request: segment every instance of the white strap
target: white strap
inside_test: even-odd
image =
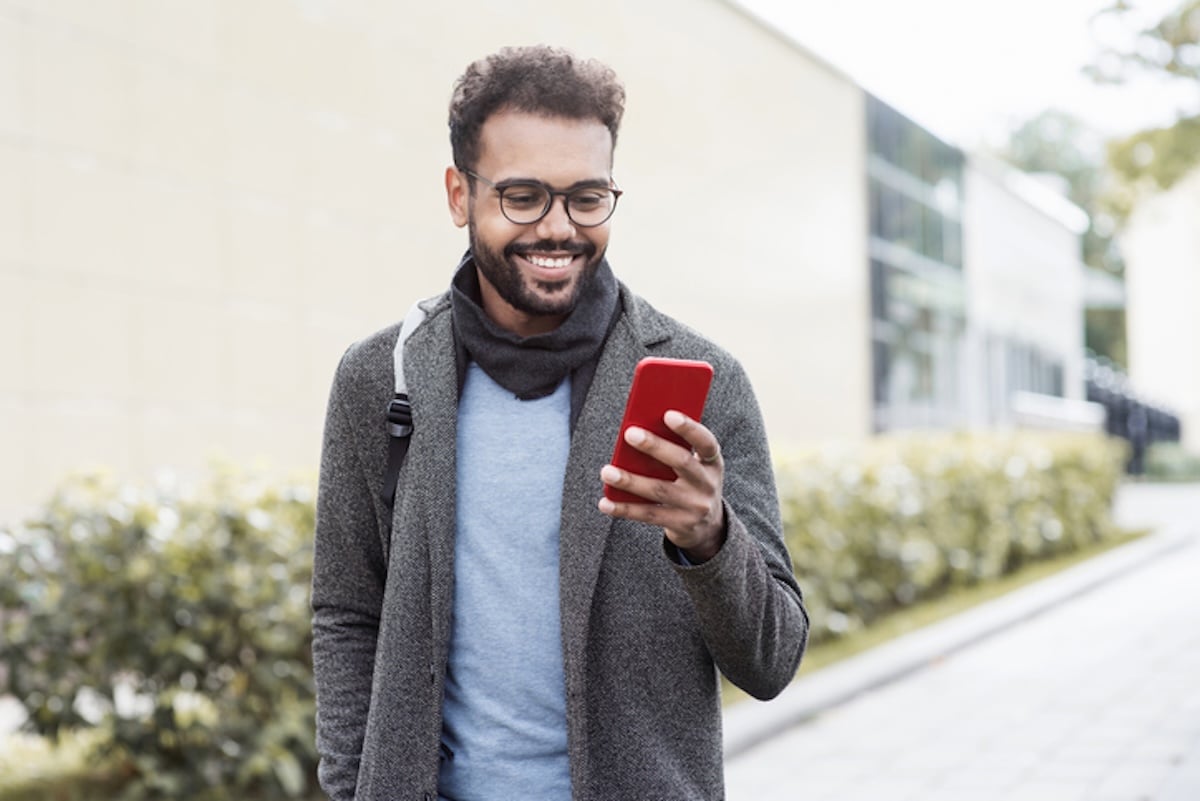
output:
[[[395,394],[406,394],[407,389],[403,369],[403,353],[405,342],[424,320],[426,315],[425,310],[419,305],[424,301],[416,301],[406,314],[393,351]]]

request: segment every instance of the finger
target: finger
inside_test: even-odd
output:
[[[720,446],[714,434],[699,422],[676,410],[669,410],[664,415],[664,422],[672,431],[680,436],[689,444],[699,460],[705,464],[714,464],[720,460]]]
[[[685,511],[670,506],[651,503],[638,503],[618,502],[602,496],[598,502],[598,509],[608,516],[649,524],[667,529],[685,531],[689,529],[695,524],[695,520]]]
[[[673,505],[678,505],[678,491],[674,482],[643,476],[619,469],[612,465],[607,465],[600,471],[601,479],[605,484],[639,496],[653,503]]]
[[[722,517],[713,518],[709,515],[698,516],[667,506],[647,504],[615,502],[606,497],[601,497],[598,502],[599,510],[606,515],[661,528],[669,540],[679,548],[686,549],[697,546],[707,539],[711,539],[713,531],[719,532],[723,526]]]
[[[713,509],[710,495],[684,482],[663,480],[637,475],[607,464],[600,473],[603,483],[646,499],[649,503],[631,503],[623,505],[637,510],[636,514],[626,515],[633,518],[674,528],[687,529],[711,516]],[[663,513],[675,515],[671,520],[664,520]],[[644,508],[650,506],[662,507],[652,512]],[[606,497],[610,505],[617,503]]]
[[[677,473],[686,468],[693,462],[692,453],[690,449],[658,436],[643,428],[632,426],[625,430],[625,439],[627,443],[642,452],[671,468]]]

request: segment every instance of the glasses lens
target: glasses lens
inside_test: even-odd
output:
[[[501,197],[502,209],[506,217],[514,223],[525,224],[535,222],[543,216],[549,205],[550,196],[546,188],[535,184],[514,184],[504,187]]]
[[[612,215],[617,197],[611,189],[603,188],[581,188],[570,193],[567,197],[567,205],[570,218],[579,225],[586,226],[595,226],[604,222]]]

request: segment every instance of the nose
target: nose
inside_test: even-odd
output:
[[[550,208],[542,219],[538,221],[536,230],[539,238],[555,241],[564,241],[573,237],[575,233],[575,227],[568,214],[566,204],[568,199],[564,196],[554,196]]]

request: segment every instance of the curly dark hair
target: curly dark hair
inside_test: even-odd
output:
[[[449,108],[450,139],[454,163],[460,169],[473,169],[479,157],[481,128],[490,116],[502,110],[512,110],[568,119],[597,119],[609,129],[614,146],[624,109],[625,90],[613,70],[598,61],[578,58],[565,49],[541,46],[506,47],[469,65],[455,84]]]

